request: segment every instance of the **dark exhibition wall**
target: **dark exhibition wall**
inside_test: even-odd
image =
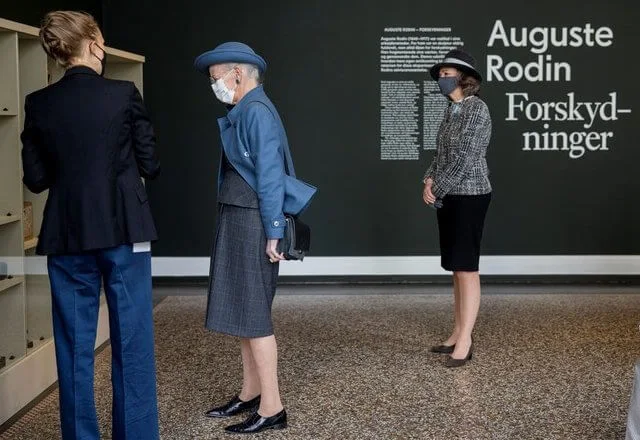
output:
[[[162,177],[151,185],[151,195],[162,238],[155,249],[157,255],[184,256],[208,256],[215,224],[215,187],[219,148],[216,119],[225,112],[212,95],[208,82],[191,68],[194,56],[228,39],[248,42],[270,62],[265,87],[283,115],[300,176],[320,187],[318,195],[305,217],[313,226],[314,256],[371,256],[436,255],[438,251],[435,213],[421,203],[421,177],[433,154],[425,140],[430,108],[439,116],[438,100],[427,94],[424,72],[381,72],[383,42],[429,41],[460,42],[477,58],[485,79],[482,94],[493,114],[494,133],[488,158],[494,187],[494,199],[487,221],[485,251],[493,255],[632,254],[640,252],[640,235],[634,231],[640,219],[640,207],[635,201],[640,188],[634,169],[640,157],[635,140],[635,104],[640,97],[638,82],[631,79],[634,63],[630,50],[640,42],[637,24],[640,7],[629,2],[562,2],[543,1],[527,6],[501,0],[454,6],[417,1],[386,2],[356,1],[247,1],[237,8],[222,8],[214,2],[190,1],[177,10],[175,2],[109,0],[103,21],[110,44],[146,54],[145,96],[157,128],[164,169]],[[384,147],[382,124],[390,120],[413,132],[414,156],[407,160],[381,160],[383,152],[389,157],[408,157]],[[409,82],[421,89],[409,96],[397,87],[384,97],[383,88]],[[545,133],[566,132],[555,137],[557,150],[543,150]],[[548,122],[539,113],[541,107],[556,103],[558,110],[549,109]],[[522,27],[531,31],[525,47],[520,47]],[[414,104],[413,116],[393,118]],[[398,105],[388,105],[396,115],[389,116],[381,108],[391,100]],[[542,70],[525,66],[543,59]],[[488,78],[488,56],[493,64],[492,78]],[[516,41],[511,41],[510,28],[516,28]],[[559,48],[549,42],[554,31]],[[563,28],[568,28],[566,41],[562,41]],[[550,134],[547,148],[555,147]]]
[[[102,18],[103,2],[100,0],[44,0],[42,1],[4,1],[0,3],[0,17],[10,20],[34,26],[39,27],[42,19],[46,13],[52,10],[64,9],[73,10],[81,10],[91,13],[99,23],[102,23]]]
[[[523,5],[501,0],[456,4],[403,1],[393,3],[370,1],[245,1],[235,6],[203,1],[177,2],[162,0],[106,0],[100,5],[83,2],[49,2],[51,6],[89,9],[100,16],[109,45],[145,55],[144,95],[157,131],[163,174],[148,187],[161,238],[154,249],[156,256],[207,257],[214,236],[219,140],[216,119],[225,113],[215,100],[207,80],[192,69],[194,57],[224,41],[237,40],[248,43],[269,62],[265,88],[284,118],[299,176],[319,187],[319,194],[304,217],[313,227],[313,256],[414,256],[438,254],[435,212],[421,202],[421,178],[433,155],[433,132],[441,116],[444,99],[436,94],[425,68],[452,46],[462,45],[475,56],[485,80],[480,93],[492,112],[493,136],[488,158],[495,193],[485,231],[484,247],[486,255],[630,255],[640,253],[640,235],[635,231],[640,220],[640,207],[636,201],[640,186],[635,168],[640,158],[636,137],[636,104],[640,97],[634,54],[640,39],[636,24],[640,18],[640,6],[629,1],[561,2],[542,1]],[[16,19],[43,11],[43,7],[0,6],[0,16]]]

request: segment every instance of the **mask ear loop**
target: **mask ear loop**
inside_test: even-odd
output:
[[[102,59],[98,58],[96,54],[92,51],[91,52],[91,47],[90,50],[91,54],[95,57],[102,63],[105,56],[106,56],[106,52],[103,48],[98,45],[96,41],[92,41],[90,44],[90,45],[94,45],[102,50],[103,54],[103,58]]]

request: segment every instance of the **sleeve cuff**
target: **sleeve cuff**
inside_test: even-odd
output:
[[[434,183],[431,190],[434,196],[439,199],[442,199],[446,194],[442,192],[435,182]]]
[[[266,230],[266,234],[268,239],[282,239],[284,236],[284,232],[286,224],[286,221],[284,217],[280,218],[277,218],[270,221],[269,226]]]

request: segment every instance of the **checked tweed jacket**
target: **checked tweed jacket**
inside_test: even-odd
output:
[[[432,189],[433,194],[440,199],[447,195],[480,195],[490,193],[492,189],[489,179],[489,172],[485,156],[490,141],[492,126],[489,110],[485,103],[477,96],[470,96],[457,103],[451,102],[446,110],[438,131],[436,152],[430,166],[424,176],[424,180],[431,177],[434,182]]]

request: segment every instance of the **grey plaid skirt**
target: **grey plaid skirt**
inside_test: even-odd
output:
[[[277,285],[279,265],[270,263],[265,251],[267,242],[259,210],[224,204],[220,204],[217,231],[211,259],[210,275],[206,321],[205,327],[210,330],[239,337],[250,338],[269,336],[273,334],[271,311]]]

